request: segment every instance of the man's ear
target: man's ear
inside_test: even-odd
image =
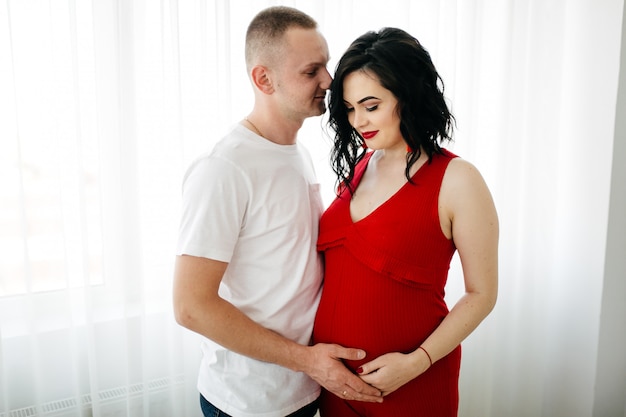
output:
[[[272,94],[274,90],[272,81],[269,72],[265,66],[258,65],[253,67],[251,73],[251,77],[252,81],[256,87],[262,92],[266,94]]]

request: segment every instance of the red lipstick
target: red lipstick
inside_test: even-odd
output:
[[[378,132],[379,131],[367,131],[369,132],[364,132],[361,134],[364,139],[370,139],[374,137]]]

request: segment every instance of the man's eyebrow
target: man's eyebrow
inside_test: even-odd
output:
[[[327,66],[329,61],[328,60],[326,61],[311,61],[306,65],[308,66],[325,67]]]
[[[373,96],[368,96],[366,97],[365,97],[361,99],[356,103],[359,104],[360,104],[366,101],[373,99],[378,99],[377,97]]]

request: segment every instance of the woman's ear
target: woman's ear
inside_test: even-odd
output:
[[[251,73],[251,79],[254,84],[259,90],[265,94],[272,94],[274,90],[271,78],[269,72],[265,66],[258,65],[253,67]]]

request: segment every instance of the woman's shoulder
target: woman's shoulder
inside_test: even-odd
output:
[[[491,201],[491,197],[489,189],[485,180],[478,168],[471,162],[460,157],[455,157],[448,165],[442,183],[440,193],[443,204],[451,208],[457,208],[462,209],[472,202],[480,202]]]
[[[444,184],[446,183],[450,186],[452,186],[460,191],[461,188],[467,187],[477,183],[484,183],[484,180],[478,168],[471,162],[459,156],[455,156],[449,161],[444,178]]]

